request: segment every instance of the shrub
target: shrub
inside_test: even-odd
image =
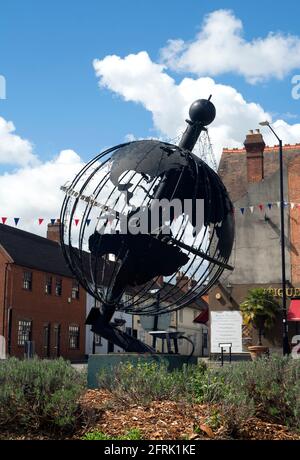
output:
[[[85,377],[76,370],[66,361],[61,358],[56,360],[50,361],[34,359],[30,360],[19,360],[15,358],[10,358],[0,363],[0,426],[33,429],[51,427],[65,429],[73,427],[78,415],[78,400],[85,387]]]
[[[248,291],[248,294],[245,300],[240,306],[241,311],[243,316],[244,324],[248,326],[252,326],[258,330],[258,345],[262,346],[262,336],[266,329],[271,329],[280,310],[280,307],[273,294],[263,288],[253,288]]]
[[[106,435],[105,433],[97,431],[92,431],[88,433],[85,434],[82,438],[82,440],[142,440],[142,434],[139,429],[133,429],[135,428],[131,429],[124,435],[113,437],[115,436]]]
[[[107,389],[113,394],[116,399],[125,403],[133,402],[143,404],[147,404],[154,400],[192,400],[194,389],[204,373],[206,366],[201,365],[197,366],[185,366],[180,370],[168,371],[167,363],[164,361],[157,362],[153,361],[147,362],[139,361],[135,366],[129,362],[122,363],[112,369],[103,369],[99,376],[99,383],[100,387]]]
[[[217,369],[211,370],[205,375],[195,393],[198,401],[218,404],[231,430],[235,431],[241,423],[254,415],[276,422],[285,424],[294,429],[300,429],[300,361],[274,355],[270,358],[262,358],[253,362],[243,362]]]

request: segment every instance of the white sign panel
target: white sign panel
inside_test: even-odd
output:
[[[221,353],[221,345],[223,344],[224,351],[229,351],[229,344],[232,344],[231,351],[233,353],[242,353],[242,316],[241,312],[237,311],[211,311],[211,353]]]

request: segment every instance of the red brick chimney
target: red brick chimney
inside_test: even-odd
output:
[[[58,243],[60,243],[60,230],[61,224],[59,220],[56,221],[58,222],[48,224],[47,229],[47,238]]]
[[[256,131],[250,130],[249,134],[247,134],[244,144],[246,150],[247,166],[247,174],[248,182],[252,183],[259,182],[264,178],[264,158],[263,156],[265,145],[262,135],[258,128]]]
[[[179,272],[178,272],[176,276],[176,283],[177,287],[183,291],[183,292],[187,292],[189,289],[189,278],[187,275],[183,275],[183,273]]]

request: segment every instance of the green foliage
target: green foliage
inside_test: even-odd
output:
[[[229,366],[208,369],[204,366],[185,366],[180,370],[168,371],[167,366],[164,362],[145,362],[141,361],[135,366],[127,362],[116,367],[102,372],[99,379],[100,386],[109,390],[119,402],[126,403],[147,404],[154,400],[171,400],[187,402],[194,402],[210,405],[212,411],[206,422],[210,426],[215,430],[220,424],[225,422],[229,432],[233,435],[239,430],[243,422],[254,416],[260,417],[269,421],[285,424],[294,430],[300,430],[300,361],[275,355],[269,358],[263,358],[252,362],[246,361],[235,363]]]
[[[114,437],[109,435],[107,435],[102,432],[96,431],[92,431],[88,433],[85,434],[82,438],[82,440],[141,440],[143,439],[142,434],[139,429],[131,428],[125,435],[121,436]]]
[[[264,358],[251,362],[241,362],[222,368],[209,370],[205,375],[201,386],[197,388],[196,398],[199,402],[217,404],[224,416],[231,431],[235,431],[242,422],[255,414],[268,420],[285,424],[300,431],[300,361],[274,355],[270,358]]]
[[[259,345],[261,345],[261,337],[265,329],[270,329],[273,325],[276,319],[276,317],[280,309],[279,305],[275,299],[273,294],[267,290],[263,288],[253,288],[248,291],[248,294],[245,300],[240,306],[241,311],[243,316],[244,324],[252,326],[259,331]]]
[[[122,363],[112,369],[102,371],[99,376],[99,386],[107,389],[114,395],[116,399],[125,403],[129,403],[134,402],[142,404],[147,404],[154,400],[191,400],[193,393],[198,381],[201,380],[206,368],[205,363],[198,366],[185,366],[180,370],[174,370],[169,373],[166,361],[161,361],[157,362],[153,361],[147,362],[139,361],[135,366],[129,362]]]
[[[61,358],[56,360],[50,361],[34,359],[30,360],[19,360],[15,358],[10,358],[0,363],[0,426],[19,428],[37,429],[47,427],[63,429],[69,429],[73,427],[78,415],[78,400],[85,387],[85,378],[66,361]]]

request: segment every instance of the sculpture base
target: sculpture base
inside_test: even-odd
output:
[[[106,368],[110,369],[124,362],[129,362],[136,365],[139,362],[149,362],[154,361],[158,362],[165,361],[167,364],[170,371],[174,369],[180,369],[184,364],[197,365],[197,357],[194,356],[190,357],[186,355],[168,354],[156,354],[120,353],[113,353],[109,354],[99,354],[89,355],[88,362],[88,389],[94,389],[99,387],[98,382],[98,376],[101,370]]]

